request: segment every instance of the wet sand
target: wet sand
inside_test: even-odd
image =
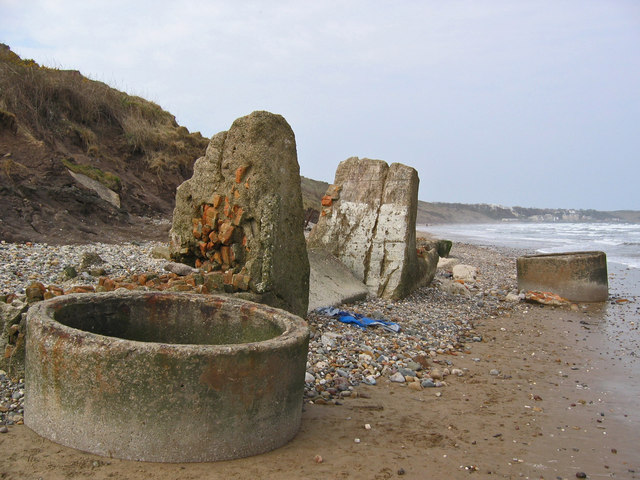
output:
[[[448,387],[414,391],[403,385],[380,381],[377,386],[358,386],[358,396],[344,399],[341,405],[305,405],[300,433],[291,443],[273,452],[240,460],[203,464],[152,464],[108,459],[76,451],[40,438],[24,426],[15,426],[0,437],[0,479],[52,479],[75,478],[119,479],[187,479],[302,478],[306,479],[447,478],[493,478],[570,479],[583,472],[589,478],[640,479],[640,383],[638,349],[640,319],[637,271],[611,269],[611,301],[605,304],[560,308],[521,304],[511,313],[479,322],[477,329],[483,336],[483,342],[470,344],[468,353],[456,355],[455,367],[467,369],[463,377],[446,377]]]

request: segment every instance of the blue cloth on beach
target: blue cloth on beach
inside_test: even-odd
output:
[[[341,311],[333,307],[327,307],[325,308],[318,308],[316,311],[323,314],[337,318],[340,322],[348,324],[354,324],[364,330],[365,329],[370,326],[380,326],[386,330],[397,334],[401,329],[400,325],[396,323],[382,320],[368,318],[360,314],[351,312]]]

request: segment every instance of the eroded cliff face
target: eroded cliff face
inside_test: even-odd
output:
[[[302,196],[294,132],[283,117],[266,112],[255,112],[235,120],[229,131],[219,133],[212,138],[205,155],[195,162],[193,177],[178,187],[172,228],[170,233],[172,256],[177,260],[197,266],[215,278],[221,290],[254,294],[256,300],[282,308],[302,316],[306,314],[308,301],[309,267],[303,230]]]
[[[323,207],[318,224],[311,233],[308,242],[310,248],[323,248],[339,258],[369,289],[372,294],[387,298],[402,298],[419,286],[431,280],[437,263],[437,252],[433,260],[430,252],[418,255],[416,248],[416,215],[419,178],[416,169],[395,162],[390,166],[384,161],[352,157],[340,163],[336,172],[334,184],[330,186],[322,202]]]

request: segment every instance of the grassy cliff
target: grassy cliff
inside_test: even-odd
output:
[[[131,216],[167,217],[171,213],[176,186],[191,176],[193,161],[204,153],[208,140],[199,133],[192,133],[177,123],[175,117],[154,103],[116,90],[101,82],[88,79],[78,72],[43,67],[31,60],[23,60],[5,45],[0,44],[0,200],[12,210],[3,212],[0,223],[0,238],[27,239],[39,235],[72,238],[77,234],[99,236],[106,225],[132,223]],[[121,200],[121,207],[115,209],[100,202],[94,193],[78,184],[69,174],[69,170],[92,178],[118,194]]]

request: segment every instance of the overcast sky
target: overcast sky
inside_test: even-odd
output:
[[[179,123],[208,137],[229,128],[234,119],[260,109],[283,115],[295,131],[301,175],[331,182],[339,162],[353,155],[407,164],[419,170],[421,200],[432,201],[499,204],[509,206],[615,209],[640,209],[640,0],[574,0],[280,1],[132,1],[0,0],[0,39],[21,56],[47,66],[80,70],[84,75],[154,101],[175,115]]]

